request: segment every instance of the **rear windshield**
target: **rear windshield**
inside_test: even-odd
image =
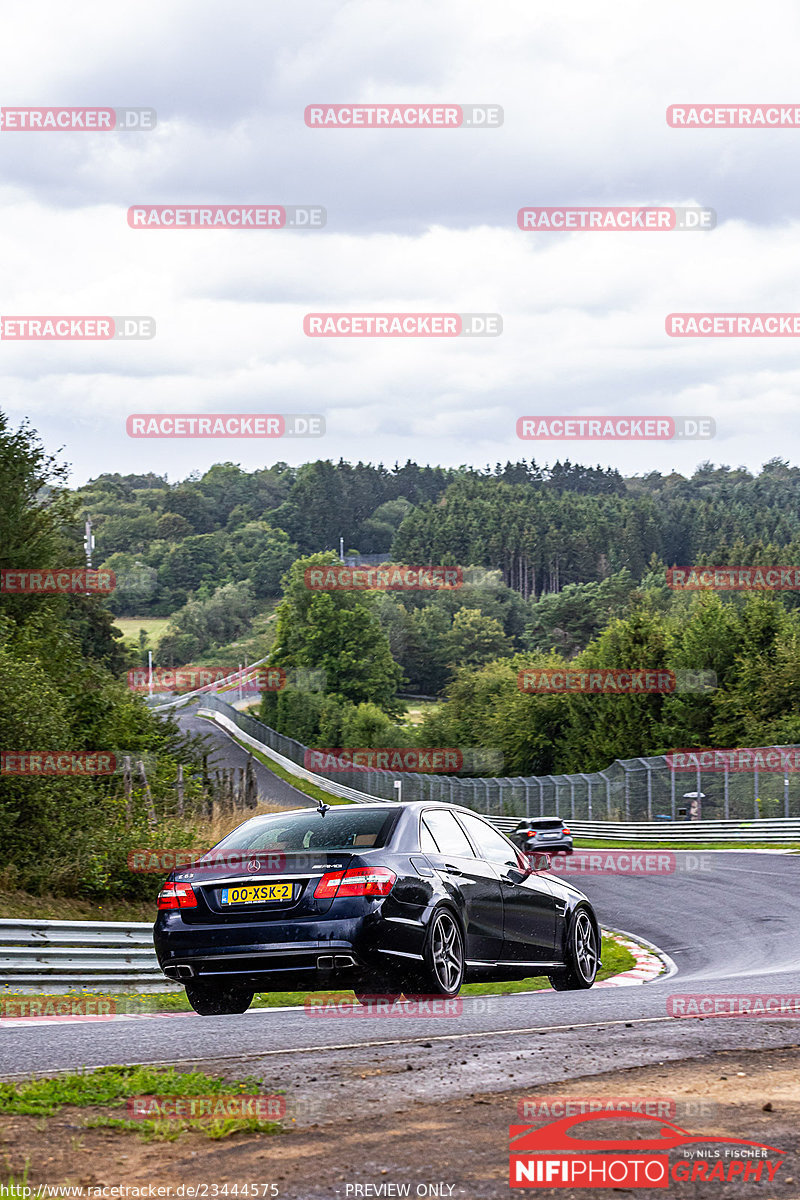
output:
[[[520,825],[519,828],[524,828],[544,830],[562,829],[563,823],[561,819],[545,819],[535,819],[527,820]]]
[[[361,808],[349,805],[328,810],[323,817],[315,810],[272,815],[253,819],[232,832],[214,848],[214,855],[221,849],[297,852],[308,850],[333,851],[379,848],[385,845],[399,815],[399,809],[389,806],[385,809]]]

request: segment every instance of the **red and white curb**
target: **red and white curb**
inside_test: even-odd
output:
[[[672,959],[653,944],[628,933],[603,929],[603,934],[612,937],[616,943],[633,955],[636,966],[595,984],[596,988],[628,986],[650,982],[660,977],[666,978],[675,973],[677,969]]]

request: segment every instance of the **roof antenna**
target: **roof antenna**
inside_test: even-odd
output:
[[[331,806],[320,799],[317,799],[317,809],[316,809],[323,818],[324,816]]]

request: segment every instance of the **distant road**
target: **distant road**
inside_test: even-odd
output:
[[[231,767],[244,767],[249,756],[247,751],[240,746],[222,729],[215,724],[197,716],[198,704],[176,711],[177,722],[183,731],[204,735],[212,750],[209,759],[209,768],[213,770]],[[276,776],[254,758],[255,771],[261,800],[286,808],[311,807],[315,803],[311,798]]]

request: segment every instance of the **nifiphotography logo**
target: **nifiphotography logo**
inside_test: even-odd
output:
[[[664,1119],[637,1112],[578,1113],[542,1126],[510,1125],[510,1187],[570,1188],[581,1187],[623,1188],[668,1188],[671,1183],[698,1182],[771,1184],[783,1162],[784,1150],[752,1141],[715,1135],[694,1134]],[[602,1138],[603,1125],[597,1126],[597,1121],[617,1127],[624,1122],[639,1122],[641,1136]],[[572,1130],[584,1124],[594,1136],[588,1138]]]

